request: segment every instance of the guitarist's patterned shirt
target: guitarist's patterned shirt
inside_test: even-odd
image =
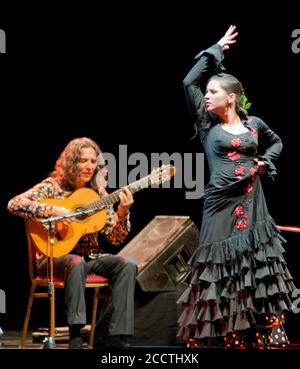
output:
[[[35,218],[46,218],[54,216],[52,205],[40,203],[40,200],[48,198],[64,199],[71,195],[73,192],[64,191],[53,178],[49,177],[32,188],[25,192],[12,198],[8,204],[8,210],[12,213],[28,219]],[[112,205],[107,205],[106,210],[107,215],[106,224],[99,232],[104,235],[111,244],[119,245],[124,241],[130,230],[130,222],[128,216],[123,218],[119,218]],[[102,252],[101,248],[98,242],[98,232],[82,236],[80,240],[72,251],[72,253],[76,253],[82,256],[94,256]],[[100,197],[108,195],[106,191],[103,187],[99,192]]]

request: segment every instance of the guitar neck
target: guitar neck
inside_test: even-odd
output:
[[[92,210],[92,209],[96,210],[104,206],[112,205],[120,201],[119,195],[122,190],[123,189],[118,189],[112,193],[107,196],[104,197],[99,200],[92,203],[86,206],[87,209]],[[133,194],[145,188],[149,187],[152,183],[151,179],[151,175],[147,175],[149,176],[144,177],[141,179],[134,182],[133,182],[127,186],[128,190]]]

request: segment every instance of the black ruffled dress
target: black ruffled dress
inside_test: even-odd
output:
[[[246,131],[240,134],[232,134],[224,130],[220,123],[203,109],[204,99],[201,89],[203,80],[222,69],[223,52],[219,45],[215,45],[198,55],[199,60],[187,76],[184,82],[186,95],[189,106],[195,118],[210,170],[210,179],[205,189],[203,214],[199,245],[189,261],[190,271],[187,280],[189,285],[178,301],[183,305],[183,312],[179,319],[180,329],[177,335],[188,342],[188,346],[211,345],[224,345],[230,347],[263,346],[273,344],[287,344],[287,338],[282,325],[284,312],[291,309],[292,305],[289,295],[295,287],[283,256],[285,242],[268,211],[259,175],[253,159],[258,157],[266,163],[269,177],[273,178],[276,172],[273,160],[277,158],[282,148],[281,139],[258,117],[250,117],[243,121]],[[265,148],[263,155],[259,155],[258,149],[262,144]]]

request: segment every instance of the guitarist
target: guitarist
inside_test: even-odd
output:
[[[83,235],[72,251],[66,255],[54,258],[54,276],[64,278],[65,284],[65,297],[66,313],[70,336],[69,348],[83,348],[80,330],[86,323],[85,285],[86,275],[92,273],[106,277],[112,286],[112,314],[108,329],[108,335],[104,340],[104,348],[126,348],[130,347],[127,339],[134,334],[134,290],[137,267],[135,261],[115,255],[103,254],[97,238],[99,232]],[[48,178],[39,183],[27,191],[11,199],[8,204],[8,210],[15,214],[28,219],[37,218],[45,218],[71,214],[71,210],[63,207],[39,202],[48,198],[65,199],[75,191],[85,187],[92,187],[94,177],[97,172],[97,156],[102,153],[99,147],[92,139],[84,137],[74,139],[68,143],[56,162],[55,168]],[[129,210],[133,202],[132,193],[125,187],[119,194],[120,202],[116,212],[112,205],[106,207],[106,224],[100,231],[107,239],[111,243],[118,246],[124,241],[130,230]],[[46,275],[47,259],[46,255],[38,255],[36,261],[37,270],[39,275]],[[104,188],[97,188],[100,197],[108,195]],[[62,221],[65,228],[72,222],[72,218],[68,218]]]

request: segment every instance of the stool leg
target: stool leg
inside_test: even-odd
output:
[[[99,293],[99,287],[95,287],[94,295],[93,300],[93,307],[92,314],[91,329],[89,339],[89,348],[93,349],[95,331],[96,321],[97,311],[98,307]]]
[[[30,318],[31,311],[32,307],[33,299],[34,297],[33,296],[35,289],[36,286],[33,284],[32,283],[31,287],[28,300],[25,318],[24,320],[21,338],[20,343],[20,348],[22,348],[24,347],[27,335],[29,322]]]

